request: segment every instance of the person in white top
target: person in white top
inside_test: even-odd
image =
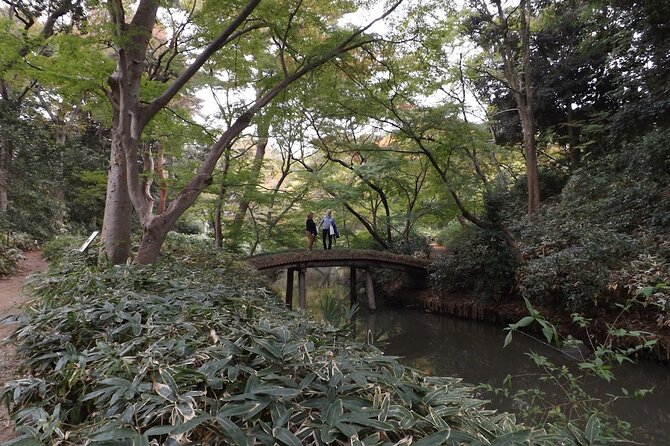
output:
[[[332,243],[333,237],[335,233],[335,221],[332,215],[332,210],[328,209],[322,219],[318,226],[322,228],[322,235],[323,247],[328,250],[332,249]]]

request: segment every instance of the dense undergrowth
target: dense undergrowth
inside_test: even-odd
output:
[[[150,267],[120,266],[100,271],[92,265],[94,259],[70,254],[58,258],[64,247],[50,250],[53,262],[48,273],[32,282],[34,296],[12,339],[23,359],[19,377],[7,384],[1,399],[8,406],[20,436],[7,445],[74,444],[142,445],[231,444],[350,444],[355,445],[396,444],[434,445],[443,444],[603,444],[608,442],[594,417],[582,426],[530,428],[517,424],[513,415],[485,410],[472,389],[455,378],[430,377],[400,364],[371,346],[351,343],[343,330],[310,322],[303,313],[288,311],[276,297],[269,294],[260,279],[242,263],[181,238],[173,239],[162,264]]]
[[[5,228],[0,220],[0,277],[10,276],[15,272],[19,262],[23,258],[22,252],[36,248],[36,244],[31,235],[19,232],[14,232]]]
[[[521,303],[521,296],[537,305],[555,309],[569,315],[575,312],[593,316],[603,311],[618,312],[618,305],[634,296],[643,304],[644,310],[634,313],[635,318],[647,319],[661,329],[670,326],[670,240],[667,236],[670,230],[670,132],[657,130],[636,141],[609,146],[607,151],[591,151],[581,167],[566,175],[562,169],[547,170],[541,175],[543,203],[540,212],[530,217],[525,214],[525,186],[521,180],[514,188],[490,194],[486,199],[486,220],[505,225],[514,236],[520,256],[507,246],[503,238],[494,232],[471,228],[452,241],[450,247],[453,254],[435,265],[432,276],[437,287],[447,292],[473,294],[485,303],[496,304],[511,298]]]

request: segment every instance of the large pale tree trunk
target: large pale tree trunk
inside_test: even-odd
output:
[[[112,142],[110,164],[108,172],[107,190],[101,238],[103,245],[101,255],[113,264],[125,263],[130,254],[131,242],[131,228],[132,206],[128,191],[125,155],[119,141],[119,137],[114,133]]]

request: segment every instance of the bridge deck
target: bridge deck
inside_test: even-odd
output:
[[[332,250],[319,250],[309,251],[303,250],[295,251],[287,251],[258,255],[245,259],[259,270],[272,270],[290,268],[306,268],[315,267],[338,266],[365,268],[376,266],[393,269],[416,269],[425,270],[431,262],[427,259],[422,259],[406,255],[394,254],[386,252],[373,250],[351,250],[336,249]]]

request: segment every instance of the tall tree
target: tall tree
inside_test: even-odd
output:
[[[485,67],[485,71],[492,79],[503,82],[513,95],[520,120],[522,129],[527,181],[528,205],[528,213],[533,213],[539,209],[540,202],[539,173],[536,142],[536,128],[534,112],[534,74],[531,62],[531,25],[535,16],[531,0],[522,0],[517,4],[504,6],[502,0],[469,0],[472,13],[468,19],[466,27],[471,38],[489,55],[498,56],[497,60],[492,60],[493,66]],[[502,70],[502,76],[498,74],[500,65]]]
[[[0,108],[1,118],[13,119],[11,114],[20,115],[23,103],[33,92],[38,83],[36,79],[25,72],[25,58],[31,51],[48,55],[49,49],[45,42],[63,27],[69,30],[72,25],[79,23],[82,17],[82,8],[80,0],[61,0],[52,2],[19,0],[15,1],[2,0],[6,7],[0,9],[0,73],[0,100],[4,104]],[[0,212],[7,211],[11,161],[13,148],[11,137],[0,134]],[[59,25],[59,19],[69,15],[69,26]]]
[[[127,17],[128,12],[121,0],[111,0],[106,3],[115,31],[115,48],[117,56],[117,68],[109,79],[109,87],[106,92],[113,109],[113,140],[111,150],[107,200],[102,235],[106,254],[113,263],[124,262],[128,257],[130,241],[130,220],[131,204],[137,214],[143,233],[135,262],[142,264],[155,262],[168,232],[183,213],[191,206],[202,191],[212,183],[212,174],[219,159],[238,134],[250,125],[254,116],[294,82],[334,58],[373,41],[374,37],[364,34],[379,18],[361,28],[349,30],[336,26],[343,4],[308,5],[302,1],[273,3],[269,2],[259,8],[260,0],[220,5],[216,2],[204,2],[202,9],[209,14],[219,14],[217,21],[226,24],[159,95],[148,99],[142,87],[149,43],[153,36],[159,32],[157,18],[160,2],[156,0],[140,0],[131,19]],[[219,51],[234,47],[235,42],[249,38],[258,33],[271,36],[275,43],[278,65],[269,80],[268,87],[259,94],[209,148],[202,163],[185,187],[174,196],[162,214],[156,214],[142,189],[141,172],[139,164],[140,145],[145,129],[155,116],[170,103],[205,64]],[[390,14],[403,0],[397,0],[382,16]],[[320,8],[326,8],[330,15],[320,13]],[[335,6],[339,14],[327,9]]]

